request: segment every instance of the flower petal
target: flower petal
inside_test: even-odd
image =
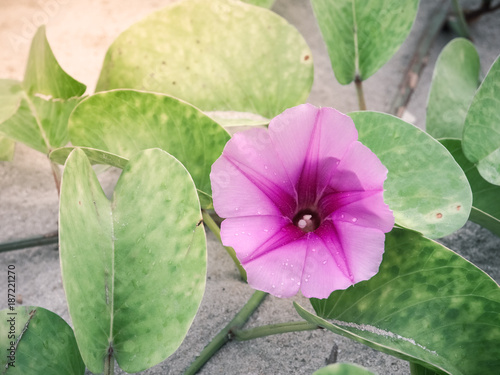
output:
[[[279,216],[252,216],[246,217],[229,218],[223,221],[221,227],[221,237],[222,243],[226,246],[233,247],[240,262],[243,263],[261,255],[265,252],[284,245],[303,235],[299,229],[292,225],[289,219]]]
[[[308,188],[314,187],[318,191],[322,190],[320,182],[325,162],[330,167],[337,161],[341,159],[351,143],[357,140],[357,131],[351,118],[331,108],[317,108],[309,104],[304,104],[286,110],[271,121],[269,127],[269,134],[278,154],[291,181],[296,186],[301,185],[303,191],[299,192],[299,196],[306,200],[310,200]]]
[[[372,191],[332,193],[323,197],[320,203],[322,213],[324,213],[324,217],[328,217],[335,222],[340,221],[355,223],[360,226],[374,228],[386,233],[390,231],[394,225],[394,216],[392,210],[389,209],[388,205],[384,203],[383,195],[383,191]]]
[[[344,156],[338,166],[330,181],[329,187],[337,191],[375,190],[383,190],[383,184],[387,177],[387,168],[383,165],[379,159],[369,148],[357,141],[352,143]]]
[[[382,231],[376,229],[363,227],[345,222],[336,222],[335,226],[342,245],[343,252],[353,280],[353,284],[364,280],[368,280],[378,272],[384,251],[385,235]]]
[[[284,216],[291,216],[296,209],[296,193],[272,145],[268,132],[264,129],[252,129],[245,132],[235,134],[227,144],[221,156],[214,165],[211,176],[214,199],[214,205],[218,206],[217,210],[221,216],[226,217],[241,216],[250,207],[242,207],[248,205],[255,206],[254,202],[239,198],[235,196],[233,200],[227,196],[228,191],[234,188],[233,176],[239,183],[240,195],[255,195],[252,199],[260,199],[263,195],[267,196],[266,202],[275,206]],[[231,211],[219,212],[222,204],[221,199],[232,201],[233,205],[241,206],[241,210],[237,213]],[[248,187],[249,183],[254,187]],[[255,191],[256,187],[260,192]],[[224,175],[229,176],[224,179]],[[231,182],[227,183],[228,178]]]
[[[282,216],[282,214],[272,199],[266,195],[263,191],[237,169],[234,166],[226,157],[222,156],[212,165],[210,177],[211,179],[214,208],[218,215],[222,218],[258,215],[273,215]]]
[[[326,236],[324,239],[317,235],[311,233],[308,243],[307,253],[302,277],[301,290],[303,295],[308,298],[318,298],[322,299],[326,298],[335,290],[345,289],[354,283],[346,274],[345,269],[345,260],[341,258],[340,253],[342,250],[339,243],[336,243]]]
[[[302,236],[301,238],[267,253],[244,264],[244,267],[247,273],[247,279],[248,283],[252,288],[264,291],[278,297],[290,297],[296,294],[300,287],[307,246],[307,236]]]

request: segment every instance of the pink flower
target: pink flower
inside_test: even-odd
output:
[[[388,172],[374,153],[358,141],[357,131],[351,118],[331,108],[317,108],[307,103],[287,110],[272,120],[268,129],[255,129],[235,134],[227,144],[220,158],[213,164],[211,175],[214,207],[219,216],[226,218],[222,223],[221,236],[224,245],[233,247],[248,276],[248,283],[254,288],[281,297],[293,296],[301,289],[303,296],[310,298],[327,298],[333,291],[346,288],[358,282],[369,279],[377,273],[383,256],[385,235],[394,225],[393,213],[383,201],[383,185]]]

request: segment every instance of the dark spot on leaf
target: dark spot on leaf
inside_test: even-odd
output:
[[[457,205],[457,207],[456,208],[458,212],[461,208],[461,205]]]
[[[437,213],[436,216],[439,220],[440,219],[443,217],[442,213]]]
[[[203,219],[199,220],[199,221],[196,226],[198,227],[199,226],[203,223]]]
[[[310,56],[309,55],[305,55],[304,57],[304,61],[305,61],[309,60]]]
[[[162,64],[165,65],[167,63],[164,61],[162,61]]]
[[[78,205],[81,205],[81,201],[77,202],[80,204]]]
[[[176,81],[174,81],[173,80],[172,85],[176,85]]]
[[[196,43],[196,44],[200,44],[200,42],[197,38]]]

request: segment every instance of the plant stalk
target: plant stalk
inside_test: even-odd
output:
[[[54,244],[58,244],[58,232],[54,232],[41,236],[7,242],[0,244],[0,253],[4,252],[33,247]]]
[[[202,209],[202,214],[203,220],[212,233],[216,236],[218,240],[222,243],[221,239],[220,230],[219,226],[217,224],[212,218],[209,213]],[[247,278],[246,272],[239,261],[233,248],[225,246],[223,246],[235,264],[240,274],[241,279],[246,282]]]
[[[222,329],[203,350],[200,354],[184,373],[184,375],[193,375],[197,373],[220,348],[233,338],[232,332],[241,328],[247,321],[266,297],[267,293],[260,291],[255,291],[249,300],[244,306],[236,315],[231,322]]]
[[[104,367],[104,371],[103,375],[114,375],[114,358],[112,352],[110,352],[105,358]]]
[[[52,171],[53,177],[55,182],[58,195],[58,197],[60,197],[61,181],[62,177],[60,168],[58,164],[49,159]]]
[[[355,84],[357,95],[359,110],[364,111],[367,109],[365,100],[364,95],[362,81],[358,74],[357,76],[356,74],[355,80]]]
[[[470,33],[467,24],[464,14],[458,0],[452,0],[452,5],[454,13],[457,18],[455,23],[454,23],[456,27],[456,31],[459,35],[460,36],[466,38],[471,39]]]
[[[242,330],[236,329],[232,331],[234,338],[238,341],[244,341],[267,336],[272,335],[293,332],[312,330],[318,329],[322,328],[317,325],[304,321],[298,321],[296,322],[292,322],[272,324],[254,328],[246,330]]]

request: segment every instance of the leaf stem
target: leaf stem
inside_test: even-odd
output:
[[[56,186],[58,197],[60,196],[61,180],[62,176],[61,175],[61,171],[58,164],[49,159],[52,171],[52,172]]]
[[[231,322],[222,329],[203,350],[200,354],[184,373],[184,375],[195,375],[215,353],[225,344],[233,338],[232,332],[242,327],[266,297],[267,293],[260,291],[255,291],[243,308],[238,312]]]
[[[58,244],[58,233],[54,232],[41,236],[7,242],[0,244],[0,253],[10,251],[27,248],[47,245],[54,244]]]
[[[292,322],[272,324],[254,328],[246,330],[241,330],[237,329],[232,331],[234,335],[234,338],[238,341],[244,341],[267,336],[272,335],[285,333],[312,330],[322,328],[317,325],[304,321],[295,321],[297,322]]]
[[[460,36],[466,38],[471,39],[470,33],[465,19],[464,14],[458,0],[452,0],[452,4],[453,10],[457,19],[453,24],[456,26],[456,31],[459,35]]]
[[[362,83],[362,81],[358,74],[357,76],[356,74],[355,80],[355,84],[357,95],[359,108],[361,111],[365,111],[367,109],[365,101]]]
[[[114,375],[114,359],[112,349],[110,352],[108,349],[108,354],[105,358],[104,367],[104,371],[103,375]]]
[[[222,243],[219,226],[217,224],[212,218],[209,213],[202,209],[202,214],[203,220],[212,233],[216,236],[218,240]],[[225,246],[223,246],[235,264],[240,274],[241,280],[246,281],[247,279],[246,272],[239,261],[233,248]]]

